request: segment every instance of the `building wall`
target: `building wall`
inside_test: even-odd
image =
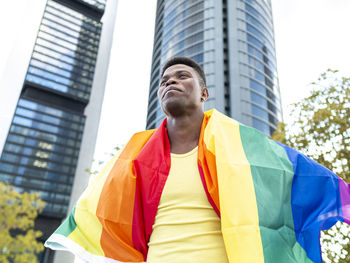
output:
[[[205,109],[215,108],[245,124],[255,127],[270,136],[282,118],[276,64],[273,25],[271,10],[271,4],[269,0],[193,0],[189,1],[179,0],[158,0],[150,89],[147,122],[147,128],[156,128],[164,117],[157,99],[157,92],[161,68],[165,61],[172,56],[186,56],[192,58],[202,65],[207,77],[207,86],[210,96],[205,105]]]

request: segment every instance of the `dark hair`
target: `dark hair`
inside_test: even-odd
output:
[[[183,64],[188,66],[192,68],[197,72],[199,79],[201,87],[206,87],[206,79],[205,74],[202,68],[198,63],[191,59],[190,58],[178,56],[179,57],[173,57],[167,60],[163,66],[161,75],[162,77],[167,68],[177,64]]]

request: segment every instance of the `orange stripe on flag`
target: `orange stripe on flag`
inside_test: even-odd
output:
[[[209,111],[205,113],[205,115],[202,124],[201,132],[199,141],[198,150],[198,160],[203,171],[205,181],[208,192],[216,207],[214,207],[219,216],[220,207],[218,191],[218,185],[216,165],[216,159],[215,154],[208,150],[204,142],[204,132],[213,111]]]
[[[113,258],[121,261],[134,262],[144,262],[143,255],[134,248],[132,237],[132,224],[133,220],[136,178],[133,171],[133,161],[149,138],[153,134],[154,130],[151,131],[135,134],[129,142],[116,162],[109,175],[103,187],[96,213],[103,227],[101,238],[101,245],[106,257]]]

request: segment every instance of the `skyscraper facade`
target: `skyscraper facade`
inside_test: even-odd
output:
[[[215,108],[224,113],[247,125],[255,127],[267,135],[271,135],[276,128],[277,123],[282,120],[282,114],[277,73],[271,1],[267,0],[158,0],[157,8],[153,55],[147,119],[147,128],[156,128],[164,117],[157,98],[157,93],[162,65],[169,58],[173,56],[187,56],[201,64],[207,76],[207,86],[210,96],[205,105],[205,109]]]
[[[108,0],[106,9],[106,0],[48,0],[44,6],[44,12],[36,38],[22,86],[18,87],[5,86],[6,89],[20,90],[16,105],[10,106],[14,108],[13,119],[7,124],[8,132],[2,146],[2,152],[0,160],[0,180],[13,184],[18,191],[38,192],[41,199],[47,203],[42,213],[36,221],[36,227],[44,232],[43,241],[48,237],[66,215],[75,198],[87,184],[89,175],[84,169],[89,168],[92,160],[104,90],[116,12],[117,0]],[[47,251],[40,256],[41,262],[52,262],[52,255]],[[0,103],[10,103],[4,97]],[[24,61],[16,61],[11,63],[28,63]]]

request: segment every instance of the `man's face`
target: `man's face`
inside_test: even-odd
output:
[[[202,105],[208,96],[207,89],[201,87],[199,78],[197,72],[193,68],[183,64],[176,64],[166,69],[161,79],[160,84],[158,91],[158,98],[161,106],[163,110],[166,115],[177,115],[177,114],[198,109],[196,108],[202,109]]]

